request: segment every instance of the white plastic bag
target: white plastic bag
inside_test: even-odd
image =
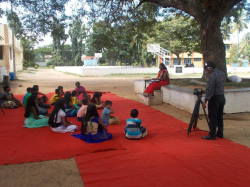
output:
[[[241,78],[236,75],[232,75],[234,76],[229,76],[228,79],[229,81],[234,82],[240,82],[243,80]]]

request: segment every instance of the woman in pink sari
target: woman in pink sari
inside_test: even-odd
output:
[[[153,78],[150,82],[149,86],[146,89],[143,94],[145,97],[152,96],[153,96],[154,92],[154,90],[157,90],[161,88],[161,86],[166,85],[170,84],[169,83],[169,74],[166,67],[162,62],[159,66],[159,70],[160,68],[157,78]]]

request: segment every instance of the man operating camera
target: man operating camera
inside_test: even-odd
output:
[[[203,108],[206,108],[206,104],[208,100],[208,108],[209,126],[210,130],[209,135],[205,136],[202,137],[202,139],[210,140],[214,140],[217,138],[215,137],[223,138],[223,112],[225,103],[224,90],[224,86],[226,81],[226,77],[225,73],[216,69],[216,65],[211,61],[208,61],[204,63],[204,70],[209,76],[209,78],[206,87],[206,93],[205,100],[202,105]],[[217,132],[216,133],[217,126],[218,128]]]

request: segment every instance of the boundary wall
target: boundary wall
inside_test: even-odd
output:
[[[137,74],[141,73],[142,74],[152,73],[156,73],[160,70],[159,69],[158,67],[148,67],[128,66],[55,66],[55,70],[57,71],[70,73],[80,75],[84,77],[85,76],[104,76],[114,74]],[[169,74],[179,75],[188,74],[195,74],[195,73],[199,74],[203,72],[203,68],[201,67],[192,67],[184,68],[186,67],[179,65],[181,66],[168,67],[168,70]],[[245,73],[250,72],[250,67],[227,67],[228,73]],[[182,67],[182,70],[177,72],[177,67]]]

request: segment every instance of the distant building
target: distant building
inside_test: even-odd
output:
[[[98,59],[97,59],[93,56],[86,56],[84,59],[84,66],[97,66],[98,64]]]
[[[195,67],[203,67],[204,62],[203,59],[203,55],[200,53],[194,52],[189,56],[187,52],[184,52],[179,55],[180,57],[181,64],[179,65],[194,64]],[[233,47],[233,43],[232,42],[224,41],[226,53],[226,61],[228,66],[232,66],[232,61],[230,58],[230,51]],[[171,54],[170,62],[167,58],[165,64],[171,66],[178,65],[178,59],[176,55],[172,53]],[[156,59],[156,66],[158,66],[157,57]]]
[[[12,45],[13,47],[12,38],[12,31],[8,26],[7,24],[0,24],[0,37],[1,35],[0,42],[0,67],[2,70],[4,69],[9,72],[14,72],[13,63],[13,50]],[[23,48],[19,40],[17,40],[14,36],[15,52],[15,61],[16,71],[24,69],[23,68]],[[2,75],[2,74],[0,75],[1,77]]]
[[[47,62],[52,60],[52,55],[46,55],[44,56],[44,60],[47,64]]]

